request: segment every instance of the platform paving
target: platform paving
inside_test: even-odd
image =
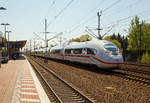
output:
[[[50,103],[50,102],[40,83],[37,78],[31,66],[28,61],[27,61],[25,57],[22,57],[18,60],[11,60],[6,64],[2,64],[0,70],[0,103]]]

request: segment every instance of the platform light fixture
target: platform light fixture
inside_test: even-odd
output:
[[[0,7],[0,10],[6,10],[6,8],[2,7]]]

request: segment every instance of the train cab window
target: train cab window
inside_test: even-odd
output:
[[[76,54],[82,54],[82,49],[73,49],[73,53]]]
[[[95,55],[97,52],[95,49],[87,48],[87,54],[90,54]]]
[[[105,49],[112,52],[116,52],[118,50],[116,46],[112,44],[105,44],[104,47]]]
[[[65,49],[65,54],[71,54],[71,49]]]

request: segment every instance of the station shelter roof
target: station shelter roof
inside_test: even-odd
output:
[[[22,49],[25,45],[27,41],[28,40],[24,40],[20,41],[10,41],[8,42],[10,47],[19,48],[21,48]]]

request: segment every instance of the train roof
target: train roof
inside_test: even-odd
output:
[[[103,47],[104,44],[112,43],[105,40],[91,40],[93,41],[81,42],[73,42],[68,45],[65,47],[66,49],[69,48],[90,48],[88,47],[92,48]]]
[[[92,41],[82,42],[73,42],[68,45],[64,46],[57,46],[50,48],[53,49],[61,49],[66,48],[64,49],[69,49],[72,48],[70,49],[77,48],[101,48],[106,44],[114,44],[110,42],[105,40],[90,40]]]

